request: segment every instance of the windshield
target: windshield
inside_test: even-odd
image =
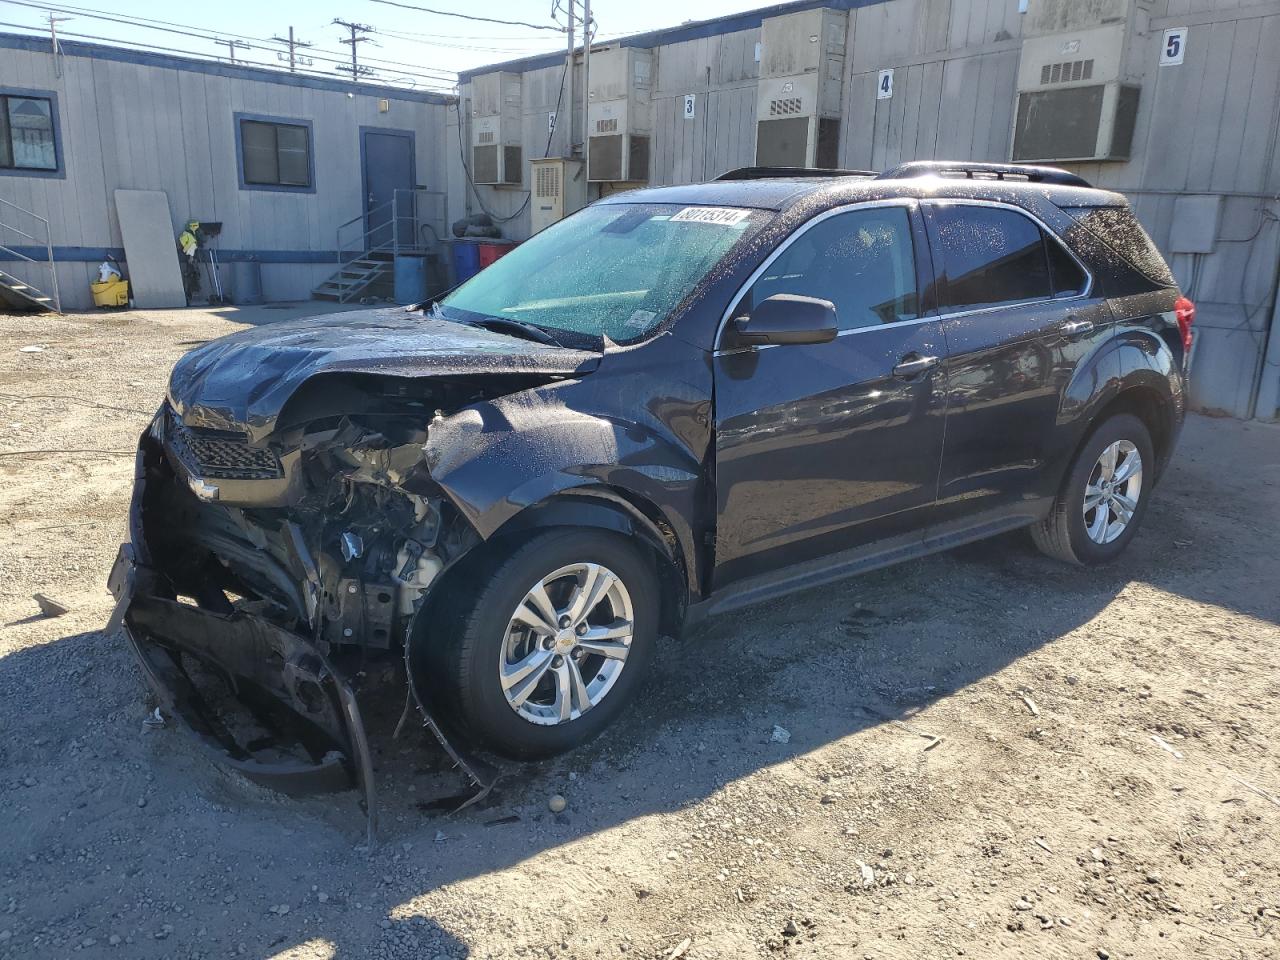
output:
[[[474,322],[496,317],[534,325],[550,331],[563,330],[622,342],[635,340],[662,323],[736,243],[753,234],[767,217],[762,211],[722,207],[692,207],[675,204],[609,204],[590,207],[532,237],[438,303],[445,318]]]

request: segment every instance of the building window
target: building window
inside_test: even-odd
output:
[[[56,104],[52,95],[38,95],[14,91],[0,90],[0,172],[10,173],[55,174],[59,169]]]
[[[237,135],[242,188],[309,192],[314,190],[314,170],[310,123],[237,115]]]

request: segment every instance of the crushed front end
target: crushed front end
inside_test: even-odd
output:
[[[325,416],[272,430],[264,441],[252,442],[248,430],[191,425],[167,402],[140,440],[130,518],[130,543],[123,545],[109,584],[118,601],[112,624],[122,627],[161,703],[180,716],[225,762],[255,781],[291,794],[360,787],[373,829],[374,797],[370,754],[351,679],[385,662],[399,670],[419,611],[440,573],[477,543],[478,537],[431,479],[422,460],[426,431],[450,389],[420,382],[373,379],[344,384],[344,405],[364,413]],[[412,693],[428,724],[476,783],[485,787],[486,772],[456,754],[416,691]],[[469,394],[446,398],[460,404]]]

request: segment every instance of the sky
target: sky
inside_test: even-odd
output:
[[[306,72],[340,76],[336,66],[350,62],[349,46],[339,42],[348,32],[331,22],[336,18],[373,28],[358,46],[359,61],[376,71],[363,79],[431,89],[451,89],[455,72],[524,56],[565,49],[565,33],[536,27],[557,27],[551,16],[554,0],[489,0],[482,4],[460,0],[395,0],[396,4],[371,0],[220,0],[215,4],[176,4],[154,0],[0,0],[0,31],[48,34],[47,15],[65,18],[56,26],[60,36],[227,60],[231,53],[225,40],[240,40],[234,52],[236,61],[279,66],[285,46],[271,37],[287,37],[291,25],[297,39],[313,44],[298,54],[312,58]],[[651,0],[591,0],[598,41],[769,5],[769,0]],[[482,22],[443,15],[445,11],[530,24],[526,26]],[[410,7],[427,7],[440,12],[430,13]]]

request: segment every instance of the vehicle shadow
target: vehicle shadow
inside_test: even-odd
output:
[[[134,939],[131,957],[170,956],[175,942],[214,940],[220,953],[243,942],[252,956],[360,957],[373,954],[460,958],[494,945],[469,942],[465,917],[439,915],[433,893],[502,871],[549,851],[616,842],[614,828],[697,805],[745,777],[784,766],[819,782],[838,764],[847,783],[874,784],[897,768],[916,770],[947,756],[948,739],[972,732],[949,728],[948,711],[920,712],[962,690],[1010,698],[1012,719],[1024,715],[1018,692],[1000,673],[1010,664],[1036,653],[1035,696],[1052,696],[1053,684],[1089,682],[1085,665],[1053,658],[1053,641],[1083,629],[1124,590],[1148,588],[1280,623],[1280,598],[1256,577],[1269,566],[1241,558],[1274,540],[1247,536],[1259,513],[1244,500],[1201,525],[1202,499],[1183,492],[1213,488],[1212,457],[1174,466],[1123,562],[1092,571],[1061,565],[1036,553],[1022,532],[869,574],[735,614],[681,641],[664,641],[637,704],[597,741],[567,756],[539,765],[510,765],[485,801],[451,815],[433,804],[466,786],[427,732],[416,726],[394,740],[403,687],[367,679],[361,693],[374,755],[381,823],[379,847],[363,849],[363,824],[354,793],[286,801],[220,771],[186,735],[143,728],[144,685],[121,639],[87,632],[0,658],[0,804],[12,813],[0,849],[25,897],[8,924],[25,937],[23,957],[43,954],[28,948],[32,931],[66,929],[66,937],[104,937],[111,931],[76,929],[84,904],[104,901]],[[75,858],[107,849],[123,850],[114,872],[85,871]],[[571,884],[592,870],[579,858],[544,882]],[[178,907],[170,939],[155,940],[161,911]],[[546,803],[553,793],[565,796],[568,809],[553,814]],[[807,755],[825,746],[821,770]],[[1260,519],[1273,527],[1274,506]],[[1197,629],[1181,621],[1169,630]]]
[[[105,900],[137,930],[132,957],[171,956],[173,942],[202,932],[223,947],[245,942],[250,954],[360,957],[385,948],[399,954],[460,958],[476,947],[429,909],[430,892],[511,867],[541,853],[602,834],[620,825],[688,807],[758,770],[802,759],[818,747],[839,743],[842,755],[880,775],[886,742],[862,743],[859,734],[879,726],[897,738],[892,757],[924,764],[939,753],[923,749],[946,728],[916,729],[915,714],[941,697],[993,677],[1005,666],[1092,619],[1129,581],[1120,571],[1092,573],[1054,565],[1012,537],[804,593],[718,622],[681,641],[665,641],[637,704],[595,743],[545,765],[509,765],[489,798],[457,814],[440,812],[431,803],[466,787],[427,732],[417,727],[393,740],[402,687],[367,683],[361,694],[374,755],[381,825],[377,850],[362,849],[363,824],[354,793],[287,801],[227,774],[186,734],[141,727],[151,702],[121,638],[83,633],[0,657],[0,693],[6,736],[0,744],[0,788],[29,774],[36,784],[4,800],[26,830],[7,832],[0,854],[20,865],[17,876],[49,910],[74,917],[78,903]],[[73,851],[124,842],[124,874],[87,875],[73,895],[64,888]],[[157,912],[171,901],[183,911],[164,921],[176,930],[165,940]],[[566,796],[568,809],[553,815],[546,804],[553,792]],[[59,915],[44,914],[35,928],[55,927]],[[47,809],[71,812],[50,823]],[[152,890],[152,910],[137,907]]]

